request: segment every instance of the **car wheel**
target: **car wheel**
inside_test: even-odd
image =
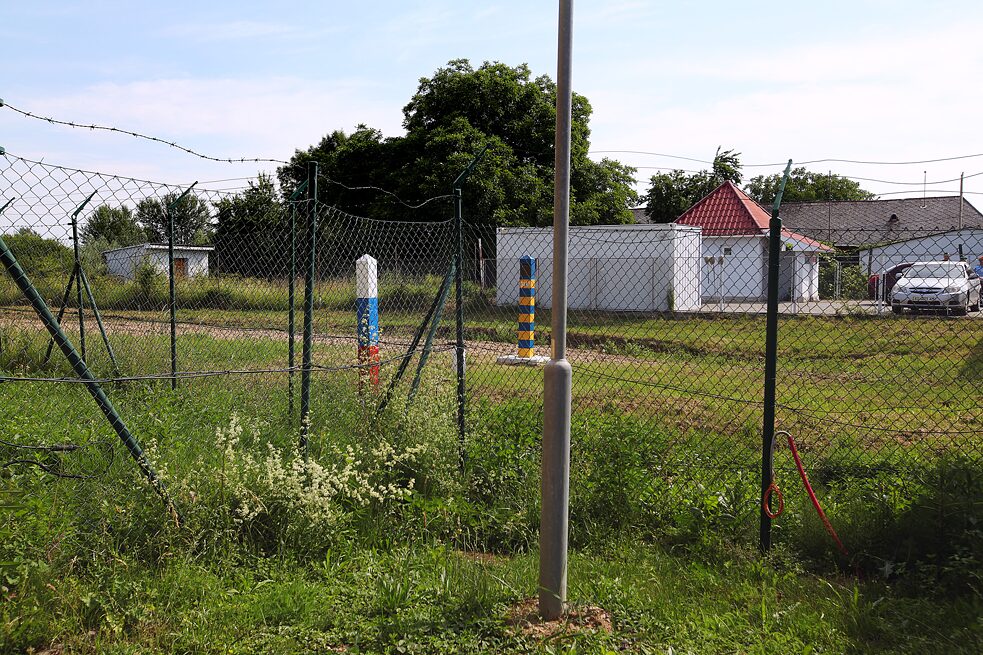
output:
[[[895,304],[891,307],[893,315],[894,314],[899,315],[903,313],[903,308],[899,305]]]
[[[967,294],[966,302],[963,306],[951,309],[953,316],[965,316],[968,314],[969,306],[969,295]]]
[[[968,307],[968,310],[972,312],[978,312],[980,311],[980,307],[981,299],[982,298],[978,297],[976,303]],[[968,297],[967,295],[967,299],[968,301]]]

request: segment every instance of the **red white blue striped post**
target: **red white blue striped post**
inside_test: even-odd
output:
[[[377,260],[366,254],[356,261],[356,300],[359,374],[359,387],[362,391],[367,380],[376,391],[379,384],[379,330]]]

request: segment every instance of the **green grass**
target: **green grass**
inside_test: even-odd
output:
[[[174,393],[166,381],[131,381],[106,388],[186,519],[176,530],[81,385],[3,382],[0,438],[24,444],[84,444],[77,453],[37,455],[0,446],[0,460],[29,456],[67,473],[96,474],[95,480],[56,480],[24,465],[0,468],[0,622],[0,653],[64,646],[67,652],[326,652],[343,645],[351,652],[873,652],[978,652],[982,646],[983,476],[978,429],[983,330],[978,321],[804,318],[783,320],[779,381],[779,426],[796,434],[814,487],[851,556],[837,554],[797,480],[787,450],[775,455],[787,512],[773,526],[778,552],[769,559],[748,551],[757,536],[762,317],[668,319],[574,316],[575,411],[572,435],[570,596],[575,603],[599,605],[612,614],[614,633],[566,635],[546,639],[518,634],[504,621],[509,607],[535,593],[542,370],[499,367],[492,359],[511,349],[507,340],[474,342],[469,353],[467,468],[459,471],[450,353],[435,352],[414,407],[404,408],[405,380],[392,407],[377,420],[358,394],[354,371],[319,370],[314,373],[310,459],[296,453],[297,420],[286,413],[287,374],[280,372],[182,380]],[[182,309],[179,369],[200,370],[280,368],[286,363],[287,343],[271,319],[285,313]],[[113,310],[112,339],[124,374],[161,373],[168,368],[167,324],[139,322],[121,328],[120,317],[162,319],[160,313]],[[0,370],[13,375],[69,375],[61,357],[42,367],[45,336],[6,312],[0,323]],[[328,366],[354,363],[352,341],[316,340],[314,362]],[[468,323],[473,335],[509,332],[511,320],[491,311]],[[419,313],[383,314],[385,336],[409,334]],[[318,311],[318,331],[348,333],[349,312]],[[95,333],[89,333],[90,362],[99,376],[113,373]],[[262,328],[260,332],[197,330],[193,322]],[[233,424],[243,425],[242,435],[229,441]]]
[[[736,552],[702,564],[691,554],[670,554],[655,546],[619,541],[602,552],[574,553],[570,563],[570,599],[574,606],[598,605],[611,614],[613,632],[570,631],[545,639],[523,633],[507,623],[508,610],[521,599],[535,595],[536,553],[480,561],[440,545],[420,544],[333,549],[319,561],[301,565],[288,560],[250,559],[228,566],[179,557],[151,567],[121,560],[97,562],[87,573],[53,580],[50,588],[41,584],[33,607],[24,602],[4,605],[0,613],[7,626],[14,622],[21,638],[6,645],[42,649],[56,644],[73,653],[438,653],[540,652],[545,653],[822,653],[974,653],[982,644],[978,600],[938,598],[882,583],[821,579],[802,575],[778,559],[770,561]]]

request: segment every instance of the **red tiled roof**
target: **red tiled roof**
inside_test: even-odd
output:
[[[769,231],[770,213],[730,181],[726,181],[676,219],[675,224],[701,227],[704,236],[729,236],[756,235],[767,236]],[[823,250],[831,249],[818,242],[791,231],[782,229],[783,236]]]
[[[691,207],[676,220],[676,224],[702,227],[704,236],[758,235],[767,230],[770,217],[765,211],[732,183],[727,181]]]

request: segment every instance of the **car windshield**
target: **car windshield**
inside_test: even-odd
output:
[[[965,276],[961,266],[956,263],[940,262],[914,264],[904,272],[904,277],[909,278],[960,278]]]

